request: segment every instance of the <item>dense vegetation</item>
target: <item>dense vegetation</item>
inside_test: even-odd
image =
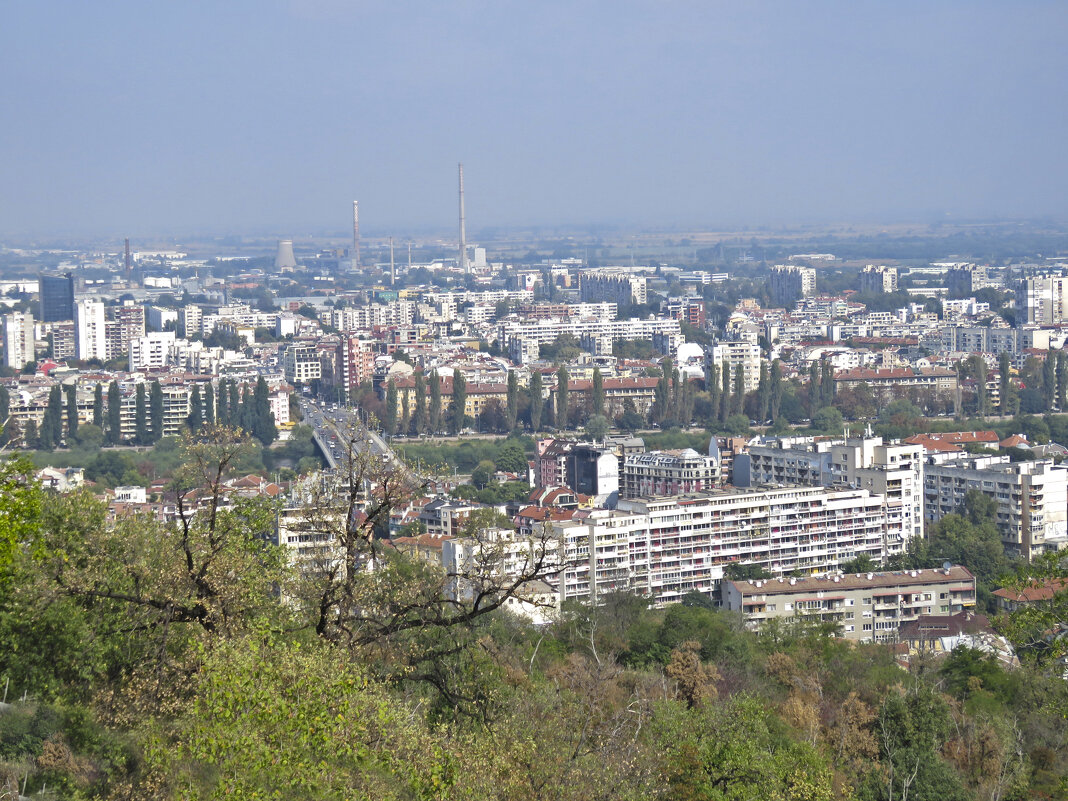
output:
[[[376,568],[323,575],[298,574],[269,539],[276,511],[265,501],[244,499],[220,506],[218,486],[244,447],[225,433],[184,445],[173,488],[200,510],[185,526],[135,518],[106,523],[104,506],[85,493],[46,497],[29,480],[25,463],[5,462],[0,477],[0,671],[17,703],[0,714],[0,772],[7,788],[21,781],[56,798],[577,799],[1011,799],[1064,797],[1068,691],[1047,658],[1029,657],[1011,673],[990,657],[963,649],[941,662],[923,660],[906,673],[883,645],[856,646],[827,637],[824,629],[791,623],[753,634],[697,594],[666,610],[649,610],[641,597],[623,594],[606,597],[600,607],[569,606],[554,625],[535,628],[498,608],[509,588],[500,585],[476,604],[446,602],[444,575],[378,547],[368,534],[406,491],[396,475],[378,475],[379,490],[358,526],[337,529],[353,566],[375,559]]]

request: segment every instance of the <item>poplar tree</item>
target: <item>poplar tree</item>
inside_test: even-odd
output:
[[[230,426],[229,396],[227,385],[227,381],[223,378],[219,383],[216,418],[219,424],[223,426]]]
[[[744,412],[745,390],[745,378],[743,365],[740,363],[735,366],[734,377],[734,385],[733,408],[735,414],[740,414]]]
[[[556,415],[555,421],[557,428],[562,429],[567,427],[568,421],[568,388],[569,376],[565,367],[561,365],[557,372]]]
[[[427,421],[426,398],[426,390],[424,378],[422,373],[416,373],[414,380],[414,408],[412,418],[412,429],[414,434],[419,435],[425,433]]]
[[[818,364],[815,361],[811,363],[809,373],[809,417],[812,418],[817,410],[823,407],[823,400],[821,396],[822,390]]]
[[[466,380],[460,372],[454,370],[452,398],[450,408],[449,421],[451,433],[456,434],[463,429],[466,411]]]
[[[10,412],[10,396],[6,386],[0,385],[0,425],[4,424],[9,416]]]
[[[147,416],[147,407],[145,387],[143,383],[139,383],[136,390],[135,411],[135,422],[136,440],[139,445],[145,445],[149,444],[150,437]]]
[[[530,400],[530,416],[531,430],[537,432],[541,424],[541,420],[543,412],[544,404],[542,381],[541,373],[536,370],[532,373],[529,384]]]
[[[782,378],[782,371],[780,362],[777,358],[771,365],[769,380],[770,386],[769,415],[773,421],[778,419],[780,414],[783,393]]]
[[[196,433],[201,427],[203,423],[203,416],[200,391],[198,386],[194,385],[191,392],[190,399],[190,412],[186,420],[187,425],[192,433]]]
[[[757,391],[758,399],[758,423],[763,425],[768,418],[770,412],[771,396],[770,377],[766,360],[761,360]]]
[[[1008,352],[1002,352],[999,356],[999,411],[1001,415],[1005,416],[1010,414],[1009,409],[1011,408],[1009,395],[1011,383],[1010,368],[1010,360]]]
[[[387,387],[383,425],[384,430],[391,435],[395,433],[397,417],[397,410],[398,398],[396,385],[394,380],[390,378]]]
[[[121,395],[117,380],[109,383],[107,402],[107,412],[108,424],[106,433],[107,441],[113,445],[117,445],[122,441],[121,420]]]
[[[42,421],[38,437],[40,449],[52,450],[59,444],[62,438],[62,393],[58,383],[50,389],[48,403]]]
[[[149,398],[151,423],[151,437],[153,442],[157,442],[163,437],[163,425],[164,405],[162,389],[158,380],[154,380],[151,385]]]
[[[710,401],[709,405],[710,409],[710,418],[708,422],[708,427],[714,427],[719,416],[721,389],[719,377],[719,371],[717,365],[713,363],[708,366],[708,377],[707,384],[709,389]]]
[[[1056,372],[1057,390],[1057,401],[1058,409],[1063,412],[1068,408],[1068,354],[1062,350],[1056,352],[1057,356]]]
[[[720,422],[725,423],[727,419],[731,414],[732,403],[731,398],[731,374],[729,362],[723,361],[721,368],[721,384],[720,407]]]
[[[79,421],[78,419],[77,398],[77,386],[74,384],[69,384],[65,387],[66,397],[66,405],[67,431],[70,441],[74,441],[77,437]]]
[[[104,427],[104,410],[103,385],[98,382],[95,387],[94,392],[93,419],[93,424],[103,431]]]
[[[509,431],[515,430],[518,413],[518,381],[517,370],[509,370],[507,382],[507,394],[506,417],[507,424]],[[599,375],[599,371],[595,367],[594,378],[594,384],[595,392],[598,385]],[[598,408],[595,402],[594,409],[596,414]]]
[[[435,369],[430,375],[430,401],[428,417],[428,421],[430,433],[435,435],[441,430],[441,380],[439,375]]]
[[[241,415],[241,400],[238,386],[234,380],[230,380],[228,388],[228,398],[229,416],[228,425],[237,428],[243,427],[243,421]]]
[[[215,424],[216,420],[216,406],[214,389],[212,384],[209,380],[205,385],[204,390],[204,420],[207,425],[211,426]]]

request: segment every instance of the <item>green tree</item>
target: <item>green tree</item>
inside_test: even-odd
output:
[[[432,434],[436,434],[440,432],[442,423],[441,416],[442,411],[441,388],[441,380],[439,375],[435,369],[430,374],[430,400],[428,418],[429,429]]]
[[[99,382],[95,385],[94,393],[93,416],[93,425],[102,430],[104,429],[104,407],[103,384]],[[4,419],[1,415],[0,419]]]
[[[770,370],[769,382],[770,386],[769,409],[769,415],[773,421],[778,419],[780,415],[783,395],[782,376],[782,371],[780,362],[777,358],[772,364]]]
[[[821,396],[824,405],[833,405],[835,394],[834,367],[829,360],[823,360],[821,366]]]
[[[740,414],[744,413],[745,392],[745,375],[743,365],[739,363],[735,366],[734,379],[732,414]]]
[[[603,378],[599,367],[595,367],[593,373],[592,379],[591,398],[592,408],[593,414],[598,415],[604,414],[605,408],[605,397],[603,385]]]
[[[567,428],[568,422],[569,396],[569,373],[562,364],[557,371],[557,385],[555,403],[555,416],[554,423],[558,429],[562,429]]]
[[[1057,405],[1059,410],[1064,411],[1068,411],[1068,354],[1063,350],[1057,350],[1056,357]]]
[[[811,423],[813,429],[828,434],[835,434],[841,432],[844,420],[840,411],[832,406],[828,406],[820,409],[813,415]]]
[[[203,403],[204,410],[203,414],[204,422],[209,426],[214,426],[216,422],[216,405],[214,388],[210,380],[204,384]]]
[[[231,425],[231,416],[229,406],[229,393],[226,379],[220,379],[218,387],[217,412],[216,416],[219,424],[222,426],[227,426]]]
[[[506,472],[514,473],[522,477],[526,474],[528,467],[527,459],[522,447],[516,442],[510,441],[503,446],[494,459],[494,463],[497,469]]]
[[[1009,354],[1003,351],[999,357],[999,411],[1002,416],[1013,415],[1018,412],[1018,396],[1016,388],[1011,379],[1011,370]]]
[[[449,429],[451,434],[458,434],[464,428],[466,413],[466,380],[460,371],[454,370],[452,385],[453,389],[449,412]]]
[[[107,442],[111,445],[118,445],[122,441],[121,422],[121,393],[117,381],[112,380],[109,385],[107,399],[107,416],[108,422],[106,430]]]
[[[471,480],[472,484],[479,489],[484,489],[489,482],[495,470],[494,463],[487,460],[480,462],[472,473]]]
[[[228,425],[236,428],[240,428],[244,427],[243,413],[244,409],[242,408],[240,391],[236,381],[231,379],[228,386]]]
[[[149,402],[150,411],[149,414],[151,423],[150,436],[152,442],[157,442],[163,437],[164,411],[164,405],[162,388],[158,380],[154,380],[150,385]]]
[[[388,381],[387,386],[383,427],[386,433],[391,435],[395,433],[396,429],[398,412],[398,391],[394,380],[392,378]]]
[[[509,431],[514,431],[517,423],[519,410],[519,394],[518,375],[516,369],[511,369],[508,373],[507,383],[506,406],[506,425]]]
[[[544,402],[542,382],[540,371],[534,370],[531,375],[529,384],[530,400],[530,416],[531,430],[536,433],[539,430],[544,407]]]
[[[263,376],[259,376],[255,385],[252,396],[253,416],[252,435],[265,447],[269,447],[277,438],[277,430],[270,404],[269,389]]]
[[[151,443],[150,429],[148,423],[148,417],[145,386],[143,383],[138,383],[136,392],[135,415],[135,436],[136,440],[139,445],[146,445]]]
[[[1056,400],[1057,392],[1056,369],[1056,356],[1054,351],[1048,350],[1042,365],[1042,393],[1045,409],[1052,409]]]
[[[77,441],[78,428],[79,422],[78,418],[77,397],[77,385],[73,383],[65,386],[66,402],[67,434],[71,442]]]
[[[722,389],[720,384],[719,375],[719,369],[715,363],[710,363],[708,367],[707,381],[709,393],[709,418],[706,422],[707,427],[711,428],[720,421],[720,397]]]
[[[720,423],[726,423],[726,421],[733,412],[734,405],[731,399],[731,374],[729,362],[724,361],[721,366],[721,383],[720,406]]]
[[[26,448],[35,449],[41,447],[39,432],[35,420],[31,419],[27,421],[23,435],[23,443]]]
[[[603,441],[609,430],[609,420],[603,415],[597,414],[590,417],[586,424],[585,429],[587,435],[594,441]]]
[[[49,397],[38,435],[39,447],[45,450],[52,450],[62,442],[62,391],[58,384],[50,388]]]
[[[767,421],[770,413],[771,399],[771,394],[770,377],[766,360],[761,359],[759,377],[757,391],[758,423],[762,425]]]
[[[198,385],[194,385],[191,392],[189,404],[190,404],[190,412],[186,419],[186,423],[191,432],[195,434],[199,431],[204,422],[203,417],[201,396]]]
[[[4,424],[7,420],[10,413],[10,397],[7,387],[0,385],[0,425]]]
[[[425,433],[427,425],[426,390],[425,381],[422,372],[416,372],[414,378],[414,408],[412,416],[412,432],[416,435],[421,435]]]

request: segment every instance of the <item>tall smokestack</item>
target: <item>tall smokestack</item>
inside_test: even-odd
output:
[[[394,249],[393,237],[389,236],[390,258],[390,264],[391,286],[395,286],[395,272]]]
[[[353,200],[353,249],[352,253],[353,259],[353,266],[358,268],[360,264],[360,245],[359,222],[358,200]]]
[[[129,238],[126,238],[124,242],[125,246],[125,270],[128,277],[132,268],[130,246]]]
[[[462,163],[459,163],[459,232],[460,238],[459,247],[460,267],[464,273],[468,273],[468,266],[466,250],[466,243],[465,220],[463,167]]]

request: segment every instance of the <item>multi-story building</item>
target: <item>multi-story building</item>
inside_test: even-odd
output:
[[[155,332],[133,339],[130,344],[129,355],[129,372],[135,372],[144,370],[161,369],[168,365],[168,357],[172,347],[176,341],[176,334],[172,332]]]
[[[812,296],[815,292],[815,269],[793,265],[776,265],[771,269],[770,284],[771,300],[775,305],[789,307],[799,299]]]
[[[322,377],[322,367],[319,353],[314,345],[294,344],[285,348],[283,355],[283,367],[286,381],[292,384],[305,384]]]
[[[761,358],[761,349],[758,344],[747,341],[724,341],[716,343],[711,349],[708,358],[709,364],[716,366],[718,371],[718,381],[722,381],[723,369],[729,370],[731,378],[733,392],[733,382],[736,372],[736,368],[740,365],[743,369],[745,392],[751,392],[757,389],[759,381]]]
[[[691,448],[679,450],[655,451],[629,455],[625,459],[622,479],[621,496],[625,498],[680,495],[697,493],[713,489],[721,483],[720,459],[712,456],[703,456]]]
[[[924,516],[929,521],[937,521],[947,514],[956,512],[963,504],[967,490],[978,490],[998,503],[997,523],[1006,551],[1030,559],[1047,551],[1058,550],[1068,545],[1068,467],[1057,465],[1051,460],[1011,462],[1008,456],[965,456],[947,454],[929,456],[924,469]]]
[[[74,320],[74,278],[70,272],[62,275],[48,274],[41,274],[39,278],[40,319],[44,322]]]
[[[866,294],[891,293],[897,291],[898,283],[898,276],[896,267],[885,266],[867,265],[860,274],[860,292]]]
[[[373,376],[375,355],[373,342],[353,336],[343,337],[336,350],[335,381],[340,383],[345,387],[347,392],[352,393],[364,382],[370,382]]]
[[[145,320],[145,309],[142,305],[127,304],[122,306],[107,308],[106,312],[110,313],[112,319],[105,321],[105,345],[106,359],[110,360],[128,354],[130,350],[130,344],[134,339],[144,336],[146,331]]]
[[[607,351],[611,353],[611,343],[618,340],[637,339],[652,340],[657,333],[680,336],[681,328],[678,320],[661,318],[614,320],[591,318],[580,319],[576,318],[555,319],[522,320],[506,319],[496,324],[496,337],[498,342],[507,345],[514,338],[536,341],[540,344],[553,343],[560,335],[569,334],[581,340],[588,338],[592,341],[607,343]]]
[[[202,327],[203,311],[200,306],[191,305],[187,305],[180,310],[179,315],[180,329],[183,337],[189,338],[195,334],[202,334]]]
[[[670,298],[664,305],[668,316],[697,327],[703,327],[706,319],[706,312],[705,301],[700,298]]]
[[[956,326],[948,325],[941,328],[941,340],[942,350],[949,352],[955,351],[969,353],[992,353],[998,355],[1003,352],[1013,354],[1018,351],[1018,330],[1009,327],[967,326]]]
[[[107,343],[105,323],[105,310],[102,301],[91,299],[79,299],[75,304],[74,314],[76,357],[81,360],[97,359],[104,362],[107,358]]]
[[[965,297],[977,291],[990,285],[986,267],[981,265],[958,263],[949,263],[945,273],[945,285],[951,297]]]
[[[638,378],[606,378],[602,380],[602,388],[604,395],[604,408],[597,412],[613,418],[623,413],[626,402],[629,400],[638,414],[647,414],[655,401],[655,390],[658,379],[650,377]],[[569,406],[580,405],[590,405],[592,401],[592,379],[569,379],[568,384]],[[557,396],[556,387],[557,381],[549,386],[549,409],[555,414]]]
[[[647,281],[645,277],[622,272],[602,271],[583,271],[579,273],[580,285],[580,297],[583,302],[596,302],[601,301],[615,303],[620,308],[634,304],[645,304],[647,300]]]
[[[924,448],[918,444],[884,443],[880,436],[821,441],[808,437],[778,438],[750,445],[747,452],[735,458],[734,480],[739,486],[794,484],[813,486],[846,486],[864,489],[881,499],[885,521],[884,550],[888,555],[903,552],[912,539],[922,537],[924,514],[923,492],[924,482]]]
[[[818,577],[760,580],[727,580],[721,583],[721,601],[724,608],[742,613],[749,628],[758,629],[768,620],[795,619],[837,624],[844,639],[855,641],[896,642],[900,626],[927,615],[944,615],[975,607],[976,597],[975,576],[963,566],[952,566],[944,569],[850,574]]]
[[[1068,276],[1041,276],[1023,279],[1017,284],[1015,303],[1018,324],[1056,325],[1068,321]]]
[[[178,311],[168,308],[150,305],[146,307],[146,320],[147,324],[157,331],[162,331],[176,328],[178,323],[179,315]]]
[[[48,336],[52,349],[52,359],[65,359],[76,358],[76,347],[75,326],[73,320],[54,322],[48,325]]]
[[[902,367],[904,368],[857,368],[836,372],[834,376],[836,388],[855,388],[861,384],[865,384],[884,398],[901,397],[912,391],[930,391],[936,395],[951,394],[957,389],[957,374],[952,370],[938,367],[920,368]]]
[[[884,520],[881,500],[866,490],[793,487],[764,489],[725,489],[705,494],[659,499],[644,498],[620,500],[616,510],[596,509],[577,519],[545,523],[562,552],[564,568],[556,586],[561,602],[573,598],[596,600],[605,592],[624,591],[642,594],[659,606],[678,601],[688,592],[697,591],[717,597],[726,566],[735,562],[757,565],[779,577],[797,570],[811,575],[836,570],[839,564],[864,554],[879,561],[883,555]]]
[[[3,333],[4,337],[3,352],[3,364],[16,370],[20,370],[29,362],[35,362],[35,350],[34,321],[31,312],[15,312],[3,316]]]

